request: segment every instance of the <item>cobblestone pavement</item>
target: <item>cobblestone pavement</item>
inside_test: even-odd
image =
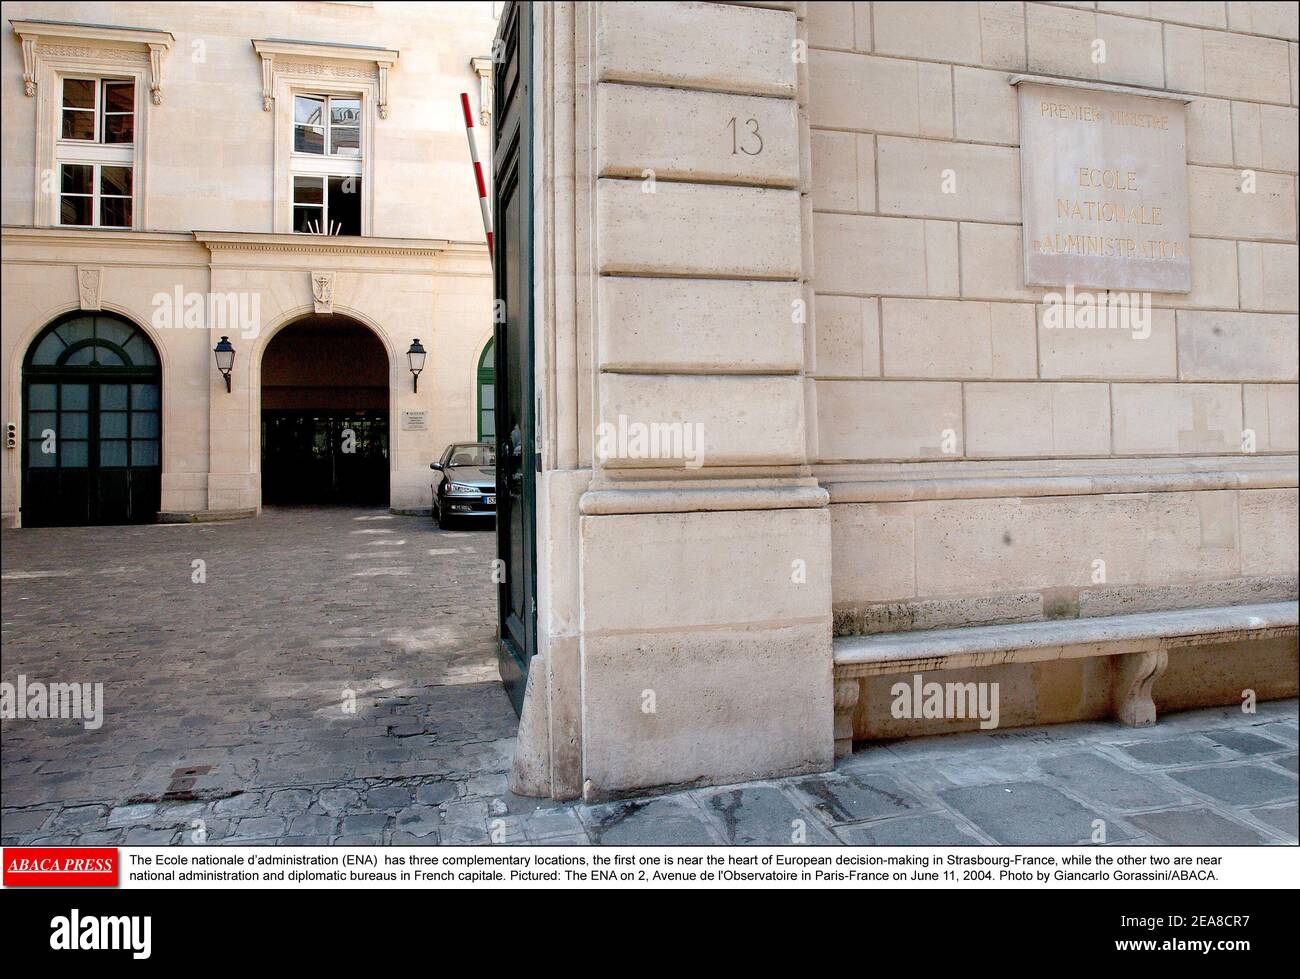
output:
[[[106,718],[97,731],[74,720],[4,720],[1,837],[8,843],[159,844],[809,843],[866,845],[1090,842],[1102,831],[1108,843],[1295,843],[1297,838],[1297,702],[1262,704],[1253,716],[1231,707],[1166,715],[1155,728],[1134,730],[1107,723],[1079,723],[864,746],[825,775],[674,793],[594,806],[542,803],[509,795],[505,783],[517,723],[495,674],[493,535],[484,530],[439,531],[429,519],[343,508],[268,510],[260,519],[222,524],[6,531],[3,535],[3,680],[104,682]],[[348,690],[355,692],[355,714],[343,710]],[[207,581],[192,581],[199,560]]]

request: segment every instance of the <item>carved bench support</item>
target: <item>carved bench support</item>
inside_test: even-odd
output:
[[[853,715],[859,699],[861,680],[857,678],[836,679],[834,683],[834,754],[837,759],[851,755],[853,751]]]
[[[1152,697],[1153,684],[1165,671],[1168,665],[1168,652],[1161,649],[1145,652],[1120,655],[1113,657],[1112,672],[1112,715],[1123,724],[1134,727],[1142,727],[1154,725],[1156,721],[1156,709]]]

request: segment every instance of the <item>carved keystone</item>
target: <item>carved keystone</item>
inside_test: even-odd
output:
[[[1120,655],[1112,658],[1112,715],[1126,726],[1141,727],[1154,725],[1156,721],[1156,710],[1152,695],[1153,684],[1165,671],[1168,664],[1168,652],[1162,649],[1152,651]]]
[[[859,699],[861,681],[857,678],[834,680],[834,756],[838,758],[850,756],[853,752],[853,715]]]

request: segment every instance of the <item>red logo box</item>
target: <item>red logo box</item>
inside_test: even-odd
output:
[[[82,847],[11,847],[3,849],[3,882],[5,886],[77,887],[118,886],[118,850],[114,848]]]

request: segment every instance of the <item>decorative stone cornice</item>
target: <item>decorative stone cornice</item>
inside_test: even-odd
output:
[[[493,63],[491,58],[486,56],[471,58],[470,65],[479,77],[480,83],[480,124],[486,126],[490,124],[492,112],[492,81]]]
[[[270,111],[274,102],[274,78],[277,64],[283,64],[295,73],[329,78],[378,80],[377,108],[379,119],[388,118],[388,71],[398,62],[400,51],[369,46],[281,39],[253,39],[252,46],[262,61],[263,111]]]
[[[43,20],[11,20],[11,27],[22,43],[24,95],[34,97],[37,89],[38,63],[43,58],[138,64],[147,60],[149,67],[149,83],[152,102],[156,105],[162,104],[162,76],[163,58],[176,39],[169,31]]]
[[[264,233],[194,231],[192,236],[212,251],[254,251],[296,253],[407,256],[426,256],[455,254],[486,255],[486,245],[481,243],[452,241],[441,239],[413,239]]]

